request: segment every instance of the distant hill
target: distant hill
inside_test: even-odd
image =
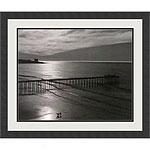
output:
[[[27,58],[30,59],[39,58],[37,59],[48,61],[48,60],[57,61],[85,61],[83,60],[88,61],[130,61],[131,59],[131,51],[132,47],[131,43],[116,43],[118,44],[107,45],[98,47],[94,47],[78,49],[68,51],[54,54],[54,55],[39,56],[30,54],[19,53],[19,58],[23,59]]]
[[[120,44],[115,44],[98,47],[94,47],[78,49],[65,52],[58,53],[53,55],[49,55],[41,57],[42,60],[54,60],[58,61],[63,60],[73,61],[77,60],[94,61],[130,61],[131,59],[131,43],[118,43]]]
[[[33,59],[37,58],[38,60],[39,56],[31,54],[30,54],[19,52],[18,57],[20,59]]]

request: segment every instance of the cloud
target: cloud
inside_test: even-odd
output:
[[[89,47],[95,47],[99,46],[112,44],[117,43],[121,43],[132,42],[132,33],[131,29],[41,29],[19,29],[18,32],[18,44],[19,52],[21,52],[40,55],[50,55],[61,52],[68,51],[75,49],[77,49]]]

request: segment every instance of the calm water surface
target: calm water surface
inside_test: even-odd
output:
[[[122,63],[116,62],[118,63],[106,62],[108,63],[100,62],[72,62],[54,61],[50,61],[43,64],[19,64],[19,75],[21,75],[18,80],[29,79],[41,78],[48,79],[63,78],[82,77],[98,76],[102,76],[108,74],[115,74],[120,76],[121,77],[121,81],[125,83],[128,83],[130,87],[132,72],[132,64],[130,63]],[[25,78],[24,75],[28,77]]]

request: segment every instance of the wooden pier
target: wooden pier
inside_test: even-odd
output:
[[[106,76],[94,77],[77,78],[73,78],[53,79],[48,79],[32,80],[22,81],[18,81],[18,94],[21,95],[31,95],[41,93],[47,92],[45,91],[49,90],[53,90],[67,88],[72,88],[70,87],[76,88],[80,87],[81,88],[92,88],[100,86],[106,84],[118,84],[119,82],[119,76],[113,75],[104,75]]]

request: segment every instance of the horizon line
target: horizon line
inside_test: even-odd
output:
[[[46,62],[50,61],[54,61],[57,62],[55,61],[62,62],[115,62],[120,63],[118,62],[127,63],[132,63],[132,61],[90,61],[84,60],[86,61],[82,60],[72,60],[74,61],[68,60],[69,61],[65,60],[39,60],[42,61],[46,61]]]

